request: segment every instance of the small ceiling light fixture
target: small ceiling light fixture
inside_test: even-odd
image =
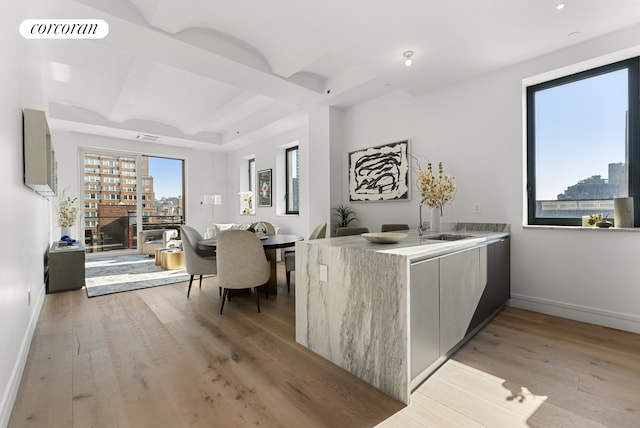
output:
[[[412,59],[411,59],[414,54],[414,51],[409,50],[404,52],[402,54],[405,59],[404,64],[406,67],[410,67],[412,64]]]
[[[565,3],[559,3],[556,7],[557,10],[561,10],[565,8],[567,4]]]

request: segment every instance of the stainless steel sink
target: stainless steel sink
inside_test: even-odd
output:
[[[447,241],[456,241],[472,237],[469,235],[453,234],[447,233],[445,234],[440,234],[428,235],[424,236],[424,239],[432,240]]]

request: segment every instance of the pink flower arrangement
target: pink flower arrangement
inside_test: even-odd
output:
[[[441,215],[443,206],[453,201],[456,189],[455,178],[448,175],[444,175],[443,166],[442,162],[439,163],[438,170],[438,177],[434,176],[431,163],[429,162],[426,169],[419,168],[418,175],[417,186],[421,194],[421,203],[425,204],[432,208],[439,208]]]

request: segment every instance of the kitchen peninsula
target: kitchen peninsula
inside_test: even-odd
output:
[[[416,231],[409,231],[408,237],[397,243],[371,243],[359,235],[301,242],[296,243],[296,341],[402,402],[408,404],[411,392],[500,310],[510,296],[509,225],[458,223],[446,234],[429,234],[419,237]]]

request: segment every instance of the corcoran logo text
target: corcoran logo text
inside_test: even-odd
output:
[[[104,20],[98,19],[28,19],[21,22],[19,27],[20,33],[24,38],[31,39],[102,39],[109,33],[109,26]]]

